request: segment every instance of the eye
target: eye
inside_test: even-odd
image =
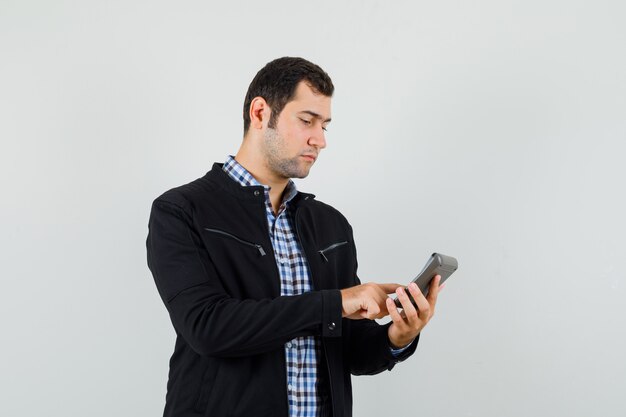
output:
[[[322,127],[323,131],[327,132],[327,127]]]
[[[300,119],[304,124],[308,126],[309,125],[311,125],[311,121],[300,118]]]

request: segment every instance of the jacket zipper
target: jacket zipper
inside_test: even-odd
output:
[[[204,228],[204,230],[215,233],[230,237],[231,238],[243,244],[256,248],[262,256],[266,256],[266,253],[262,246],[259,244],[252,243],[244,240],[236,236],[218,229]]]
[[[347,241],[343,241],[341,242],[335,243],[328,247],[324,249],[318,251],[324,260],[325,262],[329,262],[328,258],[326,257],[325,252],[331,251],[332,250],[340,246],[344,245],[348,243]]]

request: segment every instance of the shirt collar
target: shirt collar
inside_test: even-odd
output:
[[[236,161],[234,157],[230,154],[223,165],[223,169],[229,176],[229,177],[242,186],[246,187],[249,186],[262,186],[265,190],[266,197],[269,198],[269,191],[271,187],[260,183],[252,174],[237,161]],[[290,179],[284,191],[282,205],[293,199],[297,195],[298,191],[296,188],[295,183]]]

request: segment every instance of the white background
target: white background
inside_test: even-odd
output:
[[[626,312],[624,155],[626,151],[626,7],[623,1],[569,1],[559,0],[238,2],[182,1],[0,1],[0,217],[1,325],[0,414],[4,416],[158,416],[162,411],[174,333],[145,262],[145,239],[151,201],[165,190],[197,178],[238,149],[242,134],[241,106],[250,80],[265,63],[279,56],[302,56],[324,67],[336,85],[327,147],[309,177],[297,185],[341,210],[354,226],[363,281],[408,282],[434,250],[457,257],[461,266],[442,292],[435,317],[424,331],[417,354],[388,374],[354,378],[355,416],[626,416]]]

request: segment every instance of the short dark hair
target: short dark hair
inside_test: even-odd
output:
[[[250,106],[253,99],[260,96],[266,100],[272,112],[268,126],[274,128],[279,115],[287,103],[293,99],[297,85],[304,80],[315,92],[331,97],[334,91],[334,87],[331,79],[328,74],[317,65],[298,57],[282,57],[267,63],[256,75],[249,86],[245,99],[243,108],[244,130],[244,136],[247,132],[251,122],[249,112]]]

